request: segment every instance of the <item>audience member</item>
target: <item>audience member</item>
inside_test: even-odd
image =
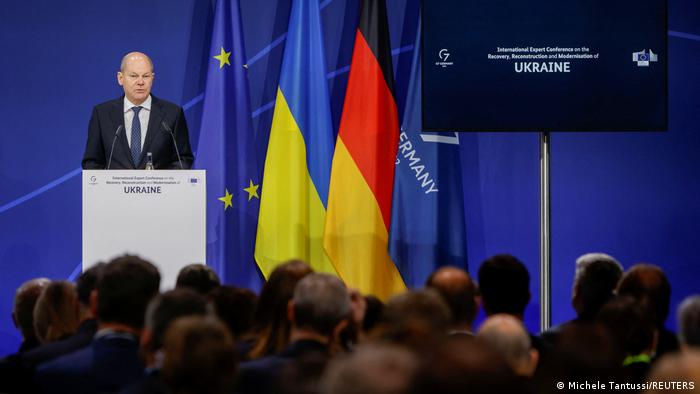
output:
[[[594,321],[597,314],[604,304],[614,297],[615,290],[623,272],[623,266],[613,257],[602,253],[588,253],[576,259],[576,268],[572,292],[572,305],[577,314],[576,318],[542,333],[541,337],[552,343],[557,342],[557,335],[565,325],[587,324]]]
[[[145,376],[138,382],[120,392],[133,394],[142,393],[166,393],[167,389],[161,377],[161,371],[163,354],[162,350],[166,332],[173,321],[181,317],[190,316],[205,316],[208,311],[207,301],[204,296],[192,289],[182,288],[169,291],[157,296],[150,302],[146,311],[144,329],[140,339],[141,356],[145,365]]]
[[[700,351],[695,349],[665,356],[653,367],[649,377],[645,383],[651,386],[644,392],[647,394],[665,394],[671,392],[681,392],[691,394],[700,394]]]
[[[412,385],[414,394],[461,394],[467,392],[471,394],[500,394],[527,393],[526,388],[516,385],[514,376],[505,360],[493,349],[485,343],[462,336],[450,336],[448,340],[436,347],[421,358],[421,364]]]
[[[16,291],[12,314],[12,318],[15,325],[19,330],[22,336],[22,340],[18,352],[24,352],[32,349],[38,346],[39,342],[34,332],[33,317],[33,311],[36,303],[42,291],[51,281],[46,278],[36,278],[23,283]]]
[[[437,292],[431,289],[412,290],[394,296],[389,299],[385,307],[381,322],[373,334],[374,338],[408,346],[417,351],[422,351],[430,347],[448,333],[451,321],[451,316],[449,308]]]
[[[170,394],[226,394],[231,393],[234,385],[237,367],[236,357],[233,348],[233,339],[229,331],[222,322],[213,317],[194,316],[180,317],[170,324],[166,332],[163,346],[164,354],[162,374]]]
[[[37,370],[35,379],[42,392],[64,392],[79,393],[114,392],[132,383],[143,375],[143,366],[138,356],[139,343],[138,338],[143,327],[146,307],[153,296],[158,293],[160,282],[160,274],[154,265],[136,256],[126,255],[112,260],[104,268],[96,290],[90,297],[96,298],[95,308],[98,321],[98,330],[90,346],[43,364]]]
[[[407,350],[399,346],[377,343],[361,345],[350,354],[338,358],[329,364],[322,378],[320,393],[325,394],[409,394],[411,390],[411,384],[418,366],[417,356]]]
[[[455,335],[473,335],[472,329],[472,325],[478,311],[476,298],[477,294],[476,286],[467,272],[457,267],[442,267],[430,275],[426,283],[426,287],[436,290],[443,298],[449,307],[451,311],[452,318],[450,330],[450,334]]]
[[[253,328],[256,308],[257,304],[257,295],[248,289],[229,286],[221,286],[209,292],[209,297],[213,304],[215,312],[221,321],[226,324],[237,342],[251,334]]]
[[[523,263],[513,256],[509,255],[496,255],[484,261],[478,270],[479,288],[483,307],[487,317],[496,314],[508,314],[523,322],[526,308],[531,296],[529,288],[530,280],[529,273]],[[548,342],[537,336],[530,334],[532,347],[537,350],[541,359],[546,359],[551,346]]]
[[[74,334],[78,330],[80,314],[79,307],[75,285],[66,281],[54,281],[44,288],[34,308],[34,330],[37,337],[42,344],[53,342],[64,339]]]
[[[678,309],[678,318],[679,338],[682,349],[687,350],[693,348],[700,351],[700,295],[694,295],[686,298],[681,304]]]
[[[349,292],[343,283],[336,277],[326,274],[310,274],[300,280],[295,288],[292,299],[288,304],[287,316],[292,325],[289,340],[290,344],[280,353],[242,364],[236,393],[275,393],[281,391],[280,378],[284,368],[294,368],[294,363],[309,357],[329,356],[329,350],[338,339],[341,331],[348,323],[352,315]],[[319,374],[315,379],[321,379]]]
[[[259,297],[255,317],[255,332],[258,337],[252,349],[246,358],[254,359],[274,354],[285,348],[289,343],[290,323],[287,317],[287,309],[289,301],[293,295],[295,287],[300,280],[313,272],[309,265],[299,260],[292,260],[276,267],[270,275],[267,281],[263,286]]]
[[[366,306],[362,329],[365,334],[369,333],[377,326],[381,319],[385,305],[378,297],[370,295],[364,295]]]
[[[500,353],[511,368],[515,375],[525,378],[532,377],[536,368],[539,357],[537,350],[531,348],[530,336],[525,328],[519,320],[510,315],[502,314],[496,314],[488,318],[479,329],[477,335],[477,339],[483,341]]]
[[[676,335],[665,327],[665,322],[668,316],[670,307],[671,286],[661,267],[649,264],[635,264],[623,276],[617,288],[617,294],[621,296],[631,296],[646,309],[653,320],[658,330],[658,344],[656,348],[656,357],[660,357],[664,354],[677,351],[679,347]]]
[[[190,264],[181,269],[176,280],[176,288],[190,288],[204,295],[208,294],[212,290],[220,286],[220,280],[216,273],[208,266],[204,264]]]
[[[649,371],[652,356],[656,347],[657,330],[652,319],[640,305],[632,297],[624,296],[620,296],[608,302],[600,311],[596,320],[609,330],[617,346],[624,358],[621,362],[622,366],[622,380],[631,383],[641,383]]]

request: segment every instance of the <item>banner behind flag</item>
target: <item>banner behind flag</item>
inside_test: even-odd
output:
[[[388,234],[390,221],[394,170],[399,134],[397,107],[393,93],[393,76],[391,52],[387,22],[386,4],[384,0],[364,0],[355,41],[347,89],[333,161],[324,243],[329,256],[341,278],[350,286],[384,299],[405,289],[405,285],[388,252]]]
[[[239,5],[238,0],[217,0],[205,92],[200,137],[195,168],[207,169],[207,264],[214,268],[224,283],[244,286],[257,291],[263,282],[253,258],[256,225],[259,205],[259,189],[260,185],[251,115]]]
[[[459,145],[459,135],[455,133],[421,133],[421,100],[420,25],[419,25],[413,60],[407,100],[397,154],[390,236],[390,254],[407,285],[411,287],[421,287],[429,275],[440,266],[449,265],[467,269],[467,258],[462,179]]]
[[[278,264],[290,259],[301,259],[308,262],[318,272],[336,273],[323,248],[323,235],[334,141],[330,100],[326,77],[325,54],[318,0],[294,0],[291,13],[264,170],[264,182],[257,233],[255,255],[258,265],[266,278]]]

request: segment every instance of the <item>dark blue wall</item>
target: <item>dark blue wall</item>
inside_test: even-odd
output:
[[[121,94],[115,76],[121,56],[132,49],[150,53],[156,65],[155,94],[185,106],[193,144],[198,140],[205,66],[214,2],[205,0],[149,1],[126,0],[118,2],[81,0],[68,2],[30,0],[22,2],[3,2],[0,6],[0,255],[0,355],[15,351],[20,339],[10,320],[14,289],[30,277],[68,278],[75,274],[81,260],[81,192],[78,174],[91,106]],[[698,107],[700,91],[700,5],[694,0],[669,1],[669,133],[582,134],[555,134],[552,139],[553,247],[553,316],[555,324],[574,316],[569,304],[574,258],[587,251],[605,251],[618,257],[626,267],[638,261],[654,262],[665,269],[674,285],[673,308],[686,295],[696,292],[700,272],[700,144]],[[461,134],[470,270],[475,273],[480,261],[494,253],[509,252],[524,260],[532,273],[532,302],[525,317],[531,330],[538,330],[538,135],[531,133]],[[250,78],[254,124],[261,140],[268,135],[291,0],[241,0]],[[358,0],[321,0],[335,127],[339,122],[358,13]],[[388,0],[399,108],[403,111],[418,14],[418,0]],[[465,94],[465,104],[479,99]]]

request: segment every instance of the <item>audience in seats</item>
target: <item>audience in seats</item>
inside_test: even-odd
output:
[[[598,253],[582,255],[576,263],[571,302],[576,317],[538,336],[530,335],[523,322],[530,299],[530,273],[516,257],[496,254],[477,266],[478,284],[462,268],[442,267],[430,275],[424,289],[409,289],[390,298],[385,304],[374,296],[347,287],[335,276],[313,273],[309,265],[299,260],[282,263],[271,274],[258,296],[250,290],[221,284],[214,270],[202,264],[193,264],[181,269],[176,289],[159,293],[160,274],[154,265],[136,256],[125,255],[85,270],[74,285],[66,281],[30,280],[17,290],[12,316],[23,336],[22,350],[0,359],[0,393],[258,393],[303,394],[563,393],[591,391],[585,382],[616,384],[630,392],[665,392],[679,388],[685,392],[699,391],[700,295],[689,296],[676,311],[679,339],[664,326],[669,312],[671,286],[661,268],[647,264],[634,265],[624,274],[620,263],[610,256]],[[488,317],[475,334],[475,317],[480,306]],[[671,386],[680,382],[693,382],[693,386]]]

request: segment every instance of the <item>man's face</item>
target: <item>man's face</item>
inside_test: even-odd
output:
[[[145,101],[150,94],[154,76],[151,64],[147,59],[141,56],[135,56],[127,59],[123,70],[117,73],[119,85],[123,87],[127,99],[134,104],[138,105]]]

